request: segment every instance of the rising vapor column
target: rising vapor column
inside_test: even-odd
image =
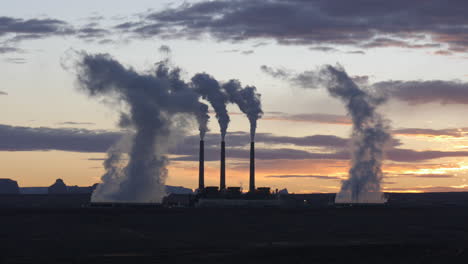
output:
[[[225,171],[225,141],[222,141],[221,144],[221,150],[220,167],[220,190],[224,190],[226,188],[226,184],[225,182],[226,178]]]
[[[249,192],[253,193],[254,191],[255,193],[255,144],[252,140],[250,147],[250,177]]]
[[[202,191],[204,188],[204,141],[202,140],[200,140],[199,159],[199,191]]]

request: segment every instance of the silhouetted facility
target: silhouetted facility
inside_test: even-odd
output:
[[[198,189],[200,190],[204,189],[204,141],[202,140],[200,140],[199,159],[199,185]]]
[[[250,149],[250,169],[249,188],[249,192],[255,192],[255,143],[253,142],[251,142]]]
[[[225,171],[226,173],[225,164],[225,141],[222,141],[221,144],[221,148],[220,167],[220,190],[224,190],[226,187],[226,176]]]

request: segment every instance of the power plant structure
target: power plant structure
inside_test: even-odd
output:
[[[199,185],[198,189],[201,190],[205,189],[204,188],[204,141],[202,140],[200,140],[199,153]]]
[[[249,184],[249,192],[255,192],[255,143],[252,141],[250,145],[250,167]]]
[[[249,189],[247,193],[242,193],[241,187],[226,187],[226,142],[221,140],[220,159],[220,186],[205,186],[204,181],[205,174],[204,171],[204,141],[200,139],[199,162],[199,183],[196,204],[197,207],[280,207],[280,202],[278,196],[272,193],[270,187],[255,187],[255,142],[250,142]]]
[[[225,161],[225,140],[221,141],[221,146],[220,165],[220,191],[221,191],[225,190],[226,186]]]

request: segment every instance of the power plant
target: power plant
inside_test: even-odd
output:
[[[271,189],[268,187],[255,188],[255,145],[254,141],[250,142],[249,190],[247,193],[242,193],[241,187],[226,187],[226,145],[225,140],[221,141],[220,158],[220,186],[204,186],[204,159],[204,141],[200,139],[199,162],[199,186],[195,201],[194,206],[199,207],[278,207],[281,205],[277,195],[271,193]]]

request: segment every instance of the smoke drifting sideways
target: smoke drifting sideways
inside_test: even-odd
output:
[[[130,68],[125,67],[109,55],[105,54],[90,55],[84,52],[80,52],[75,66],[79,87],[91,97],[103,98],[113,102],[112,106],[121,113],[120,127],[134,131],[133,135],[122,139],[108,151],[108,157],[104,164],[106,171],[102,178],[102,183],[98,185],[92,196],[92,202],[160,202],[165,194],[165,182],[168,172],[166,167],[169,161],[166,154],[170,145],[174,140],[174,135],[180,135],[186,132],[183,127],[194,117],[198,120],[201,138],[206,133],[208,119],[207,106],[199,102],[199,95],[190,86],[180,79],[180,69],[171,69],[163,62],[158,63],[153,71],[147,74],[141,74]],[[121,164],[123,153],[128,153],[128,161],[126,165]],[[130,110],[121,112],[123,103]]]
[[[219,82],[214,78],[208,74],[204,73],[200,73],[195,75],[192,79],[192,83],[194,87],[195,91],[201,95],[203,99],[205,99],[210,103],[214,110],[219,124],[222,141],[224,141],[226,136],[227,130],[230,120],[226,106],[228,101],[228,95],[222,90]]]
[[[257,125],[257,120],[261,118],[263,114],[261,103],[261,95],[257,91],[255,86],[247,86],[243,88],[238,80],[231,80],[221,86],[225,90],[229,97],[229,101],[238,105],[239,109],[248,117],[250,124],[250,128],[251,142],[254,142]]]
[[[316,71],[309,71],[298,74],[291,74],[283,70],[276,70],[267,66],[262,66],[262,70],[271,76],[282,79],[299,86],[303,88],[326,88],[330,95],[339,99],[345,104],[348,114],[352,117],[353,127],[351,136],[352,152],[352,156],[351,167],[349,171],[349,178],[343,181],[341,188],[335,199],[335,203],[385,203],[386,199],[381,189],[381,185],[383,178],[382,167],[382,163],[384,156],[384,150],[391,138],[389,131],[389,121],[385,120],[376,110],[377,106],[385,102],[385,97],[379,96],[372,93],[371,90],[360,88],[348,75],[344,69],[340,66],[335,67],[328,65]]]

